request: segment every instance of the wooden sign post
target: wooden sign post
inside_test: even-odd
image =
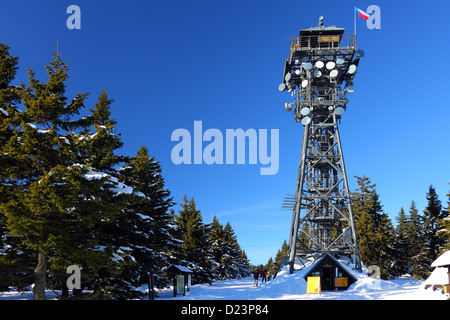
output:
[[[308,277],[307,280],[307,292],[306,292],[308,295],[312,293],[318,293],[320,297],[321,295],[321,278],[319,277]]]

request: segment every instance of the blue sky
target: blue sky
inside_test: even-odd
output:
[[[347,28],[345,33],[353,33],[353,6],[366,10],[369,5],[378,5],[381,10],[381,30],[368,30],[362,18],[357,18],[358,45],[367,55],[362,59],[355,81],[355,89],[340,127],[349,183],[353,191],[357,186],[353,176],[367,175],[376,184],[384,209],[394,221],[401,207],[408,209],[413,199],[422,211],[426,204],[425,195],[430,184],[434,185],[443,203],[447,205],[450,179],[449,158],[449,133],[450,105],[448,98],[450,67],[448,56],[450,48],[448,22],[438,12],[449,12],[450,4],[434,0],[413,4],[407,1],[321,1],[318,7],[314,1],[266,0],[114,1],[9,1],[0,3],[0,41],[10,44],[12,54],[19,57],[20,68],[16,82],[27,82],[26,70],[29,65],[41,79],[46,79],[44,66],[59,41],[59,49],[70,68],[68,86],[69,97],[77,92],[91,92],[87,103],[92,105],[103,88],[115,100],[112,111],[125,145],[121,153],[133,156],[143,143],[161,164],[166,184],[177,202],[181,202],[184,194],[194,198],[207,224],[215,214],[224,225],[228,220],[235,229],[239,241],[253,264],[265,263],[269,257],[274,256],[289,233],[292,212],[280,210],[284,195],[294,193],[301,147],[302,125],[294,123],[293,116],[284,110],[284,103],[293,101],[289,94],[277,90],[282,78],[284,59],[289,55],[289,38],[298,34],[299,29],[316,26],[320,15],[324,16],[324,24]],[[203,129],[216,128],[225,134],[226,129],[278,129],[280,142],[279,170],[276,175],[260,176],[261,164],[221,165],[174,165],[171,160],[171,150],[177,143],[170,140],[173,130],[184,128],[193,133],[194,121],[202,121]],[[66,27],[67,7],[76,3],[81,9],[81,30],[70,30]]]

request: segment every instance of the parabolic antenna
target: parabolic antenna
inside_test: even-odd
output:
[[[311,122],[311,118],[307,116],[308,117],[304,117],[301,122],[302,122],[303,125],[307,125]]]
[[[295,70],[295,74],[298,75],[302,74],[301,73],[301,71],[302,70],[299,69]]]
[[[278,88],[279,91],[283,91],[286,90],[286,86],[285,83],[281,83]]]
[[[342,115],[344,112],[345,111],[344,108],[341,107],[337,107],[335,110],[335,114],[338,115]]]
[[[305,107],[301,109],[300,112],[303,116],[305,116],[309,114],[310,113],[310,109],[307,107]]]
[[[361,49],[358,49],[357,52],[357,57],[361,58],[365,56],[365,52]]]
[[[307,84],[309,83],[308,80],[304,79],[306,80],[303,80],[301,85],[303,89],[304,88],[309,85]]]
[[[339,66],[343,65],[345,62],[345,60],[341,58],[337,58],[336,60],[336,64]]]
[[[293,109],[292,108],[291,104],[287,103],[285,103],[285,108],[287,112],[289,112]]]
[[[310,70],[314,67],[313,66],[310,62],[305,62],[307,63],[304,63],[303,67],[304,69],[309,71]]]
[[[285,76],[285,81],[288,82],[290,81],[292,77],[291,73],[287,73]]]
[[[314,76],[317,77],[321,77],[322,76],[322,72],[319,70],[315,70],[314,72]]]
[[[349,74],[353,74],[355,73],[357,69],[356,65],[353,64],[349,66],[348,71]]]
[[[331,78],[336,78],[338,75],[338,70],[335,69],[331,71],[329,75],[330,75]]]
[[[320,69],[324,67],[324,63],[323,62],[319,60],[319,61],[316,62],[315,65],[316,68]]]
[[[336,64],[334,63],[336,62],[330,61],[328,63],[327,61],[326,67],[329,71],[330,70],[334,69]]]

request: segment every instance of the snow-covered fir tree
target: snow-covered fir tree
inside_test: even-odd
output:
[[[438,232],[441,229],[440,222],[446,215],[446,211],[442,209],[442,205],[436,192],[435,188],[431,185],[426,196],[428,202],[426,207],[423,212],[422,218],[422,222],[424,230],[423,239],[425,246],[424,250],[425,255],[422,262],[426,267],[427,271],[431,273],[431,264],[439,256],[444,243],[443,239],[439,237]]]
[[[194,273],[192,279],[192,283],[212,283],[215,277],[214,271],[213,256],[211,248],[209,233],[209,226],[203,223],[203,219],[200,212],[197,208],[193,198],[189,199],[185,194],[181,205],[181,210],[178,211],[178,215],[174,215],[175,236],[182,241],[180,248],[174,253],[179,263],[184,265],[191,269]]]
[[[117,235],[116,239],[117,245],[125,250],[129,250],[129,254],[133,261],[124,271],[121,275],[130,285],[119,298],[142,298],[145,294],[140,288],[149,286],[149,272],[151,268],[155,276],[155,286],[160,289],[170,285],[170,280],[164,277],[162,270],[172,262],[170,253],[177,249],[178,243],[174,241],[173,228],[171,228],[172,218],[169,209],[174,204],[170,195],[170,191],[166,189],[159,162],[155,161],[155,157],[150,157],[147,147],[142,146],[135,156],[130,158],[120,170],[120,179],[128,186],[133,188],[133,192],[122,196],[127,199],[127,205],[123,212],[114,224],[114,229],[111,233]]]
[[[352,206],[355,222],[355,226],[360,249],[361,259],[364,264],[368,266],[373,265],[380,267],[382,279],[388,279],[393,277],[392,262],[394,259],[394,230],[392,223],[387,214],[383,211],[382,206],[375,188],[376,185],[372,183],[368,177],[356,177],[359,187],[353,195]]]
[[[230,223],[228,221],[225,227],[219,223],[217,217],[214,217],[210,227],[211,250],[214,258],[214,268],[216,280],[223,280],[234,279],[238,277],[247,277],[250,273],[250,267],[245,254],[241,249],[239,245],[234,231]]]

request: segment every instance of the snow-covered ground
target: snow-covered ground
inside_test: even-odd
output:
[[[260,283],[259,287],[253,285],[253,277],[250,277],[238,280],[233,280],[214,282],[211,286],[206,284],[192,286],[186,296],[180,295],[173,297],[173,290],[165,290],[159,293],[158,299],[189,300],[310,300],[314,299],[331,300],[445,300],[449,297],[438,290],[433,292],[431,289],[424,289],[425,281],[405,279],[386,281],[369,278],[365,272],[368,269],[363,269],[363,273],[351,272],[359,279],[345,291],[322,291],[321,297],[317,294],[306,295],[306,282],[303,277],[308,270],[308,267],[302,270],[295,271],[293,275],[290,275],[287,267],[280,271],[277,277],[268,282]]]
[[[359,273],[346,267],[358,279],[346,291],[322,291],[321,297],[317,294],[306,295],[306,282],[303,277],[310,268],[312,264],[301,270],[296,270],[291,276],[287,267],[281,270],[275,279],[268,282],[261,283],[257,286],[253,286],[253,276],[237,280],[215,281],[211,286],[207,284],[193,285],[185,296],[181,295],[173,296],[173,289],[162,290],[158,294],[157,300],[311,300],[315,299],[328,300],[446,300],[449,295],[443,294],[438,290],[424,289],[426,281],[405,279],[387,281],[374,279],[367,276],[367,269],[363,268],[363,272]],[[32,292],[23,293],[11,292],[0,293],[0,300],[33,300]],[[56,295],[51,291],[47,291],[47,299],[55,299]]]
[[[304,284],[298,285],[298,281],[291,282],[286,279],[277,278],[266,283],[261,284],[257,287],[253,286],[253,279],[251,277],[238,280],[232,280],[216,282],[211,286],[207,285],[194,285],[191,289],[185,296],[179,295],[173,297],[173,290],[165,290],[159,294],[157,299],[198,300],[310,300],[314,299],[331,300],[447,300],[446,296],[437,291],[433,292],[431,289],[425,290],[423,287],[423,281],[413,280],[402,280],[384,281],[378,286],[371,280],[363,281],[359,281],[345,291],[322,291],[321,297],[317,294],[306,295],[306,283],[303,279]]]

